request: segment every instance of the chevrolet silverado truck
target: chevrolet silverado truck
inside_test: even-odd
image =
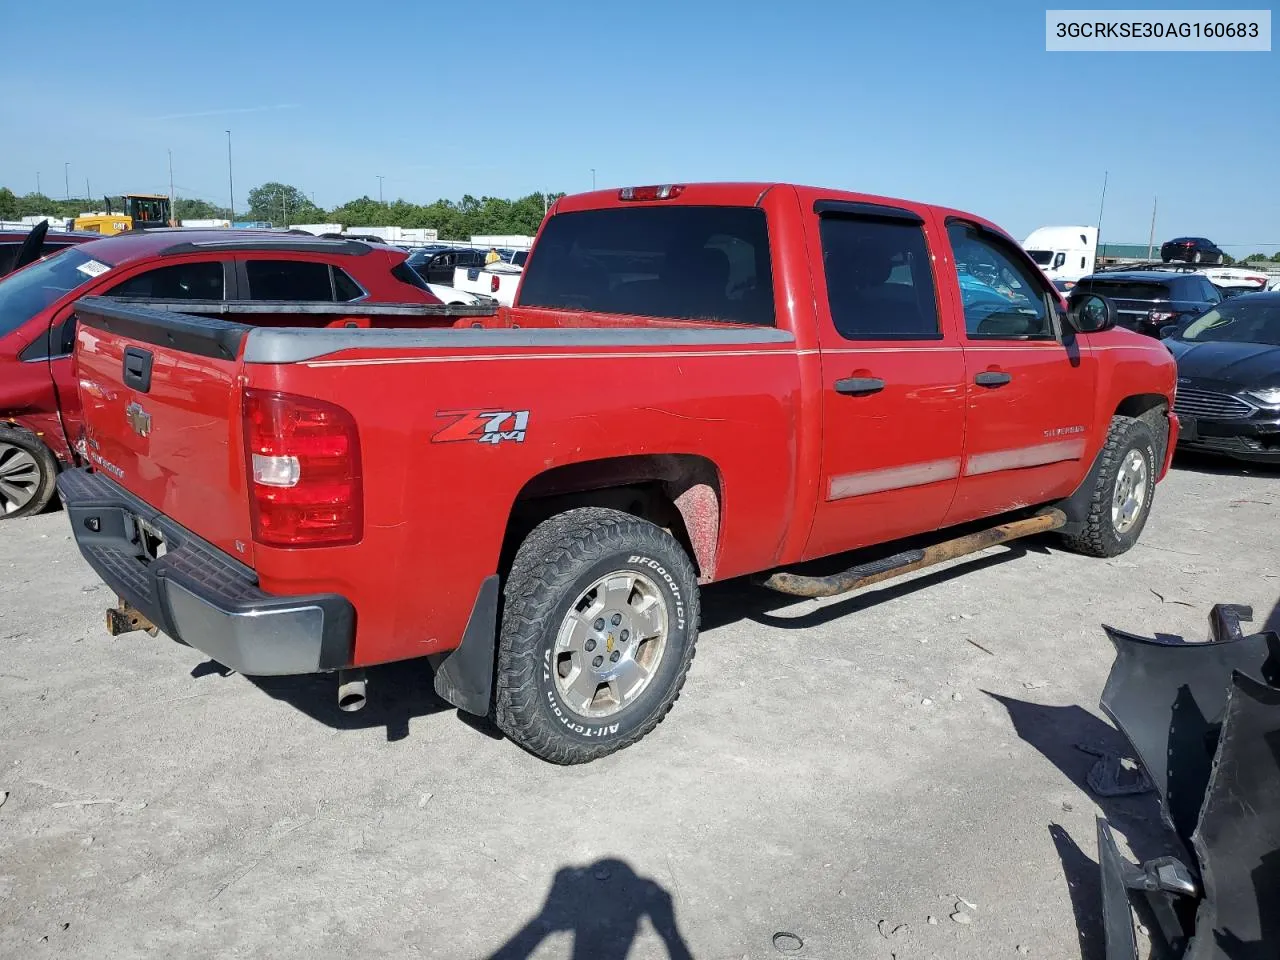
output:
[[[655,728],[677,699],[695,650],[701,585],[756,574],[771,588],[806,597],[830,595],[1027,534],[1056,531],[1070,550],[1116,556],[1138,540],[1177,439],[1174,360],[1161,343],[1117,327],[1111,302],[1086,293],[1067,306],[1021,247],[992,223],[959,210],[834,190],[767,183],[641,186],[560,198],[540,229],[514,306],[460,316],[344,304],[351,317],[238,313],[197,317],[99,297],[79,300],[76,357],[88,468],[63,472],[58,486],[82,554],[121,600],[107,615],[111,631],[159,630],[245,675],[337,672],[340,707],[362,704],[365,666],[428,656],[439,695],[462,710],[489,717],[517,744],[553,763],[585,762],[632,744]],[[880,556],[821,577],[805,562],[871,546]],[[933,534],[927,547],[896,544]]]

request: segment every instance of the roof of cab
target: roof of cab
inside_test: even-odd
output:
[[[346,239],[329,240],[297,234],[248,230],[214,229],[155,228],[103,237],[81,245],[81,251],[91,257],[115,265],[152,257],[204,252],[225,252],[229,250],[345,253],[349,255],[364,255],[374,248],[366,242]]]
[[[804,206],[809,207],[820,199],[898,208],[917,212],[930,208],[945,217],[955,217],[994,231],[1008,238],[1007,232],[994,223],[974,214],[921,201],[875,195],[839,189],[780,182],[737,182],[684,183],[678,196],[669,199],[632,201],[620,198],[622,187],[618,187],[565,196],[556,201],[553,210],[556,214],[606,208],[667,205],[708,205],[751,206],[760,205],[772,189],[781,188],[793,190]]]

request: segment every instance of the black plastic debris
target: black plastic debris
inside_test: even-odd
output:
[[[1098,820],[1098,837],[1107,960],[1133,960],[1138,952],[1131,907],[1136,897],[1144,897],[1156,924],[1150,933],[1157,954],[1180,960],[1276,960],[1280,955],[1280,637],[1270,632],[1244,636],[1240,624],[1253,618],[1249,607],[1217,604],[1210,613],[1210,641],[1189,643],[1179,638],[1147,639],[1104,626],[1118,652],[1100,704],[1128,740],[1159,797],[1163,817],[1183,853],[1134,865],[1121,854],[1106,820]]]

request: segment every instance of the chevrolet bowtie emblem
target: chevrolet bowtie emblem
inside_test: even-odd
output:
[[[144,438],[150,434],[152,420],[151,415],[146,412],[140,404],[135,401],[129,404],[125,410],[125,417],[130,426],[137,435]]]

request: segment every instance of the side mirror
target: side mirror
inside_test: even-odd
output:
[[[1077,331],[1084,333],[1096,333],[1116,327],[1117,319],[1114,304],[1107,298],[1093,294],[1082,294],[1071,297],[1068,314],[1071,322]]]
[[[1159,337],[1162,339],[1167,339],[1172,337],[1177,333],[1180,328],[1180,324],[1167,324],[1160,327],[1159,332]]]

